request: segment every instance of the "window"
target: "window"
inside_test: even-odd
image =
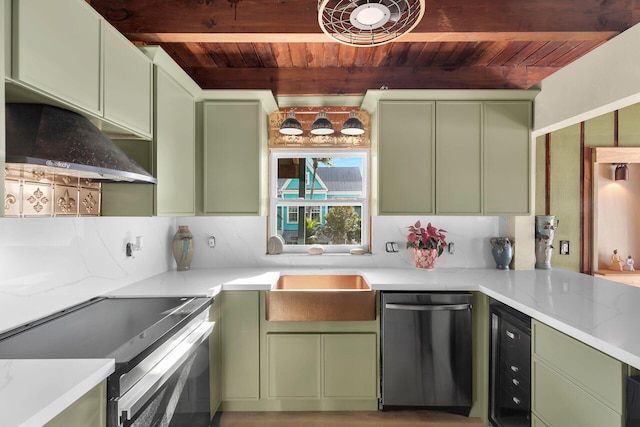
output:
[[[296,206],[289,206],[286,208],[288,213],[287,222],[290,223],[297,224],[298,222],[298,207]]]
[[[335,151],[319,149],[311,150],[270,150],[270,210],[269,227],[270,235],[280,234],[285,240],[285,252],[304,252],[313,244],[321,244],[327,252],[347,252],[352,248],[368,248],[369,243],[368,222],[368,150],[347,150]]]

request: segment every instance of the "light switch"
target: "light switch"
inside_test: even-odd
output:
[[[559,250],[560,255],[569,255],[570,251],[570,242],[567,240],[560,240],[560,252]]]

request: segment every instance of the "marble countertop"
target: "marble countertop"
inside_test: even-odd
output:
[[[8,427],[40,427],[50,421],[63,410],[97,385],[109,375],[114,372],[114,359],[75,359],[71,360],[0,360],[0,425]]]
[[[561,270],[508,271],[489,269],[444,268],[428,271],[410,268],[378,268],[344,269],[320,268],[309,269],[293,268],[231,268],[227,269],[201,269],[181,272],[171,271],[151,277],[108,293],[108,296],[167,296],[214,295],[223,290],[270,290],[281,274],[362,274],[375,291],[479,291],[512,307],[636,368],[640,368],[640,340],[636,338],[635,326],[640,324],[640,288],[610,281],[605,279]],[[22,367],[31,362],[32,375],[25,372],[0,389],[0,405],[11,405],[12,400],[26,413],[55,412],[54,408],[60,412],[65,408],[64,402],[52,403],[41,397],[31,399],[28,410],[24,403],[30,399],[5,400],[4,396],[20,396],[10,390],[37,390],[44,387],[42,378],[47,378],[47,387],[57,383],[62,369],[52,368],[52,361],[0,361],[0,376],[8,376],[12,366]],[[75,388],[67,383],[60,386],[61,393],[53,392],[54,396],[72,392],[76,397],[89,390],[84,377],[105,379],[108,373],[98,362],[93,371],[90,367],[78,366],[69,382],[77,381],[81,386]],[[39,312],[57,310],[43,299],[37,302]],[[31,425],[4,421],[11,411],[0,411],[0,425]],[[0,325],[8,325],[10,312],[0,313]],[[66,399],[66,405],[73,400]]]
[[[111,295],[166,295],[199,294],[214,295],[221,290],[269,290],[281,274],[362,274],[374,289],[382,291],[479,291],[563,332],[628,364],[640,369],[640,341],[636,337],[635,327],[640,324],[640,288],[611,281],[602,278],[561,270],[508,271],[492,269],[468,269],[462,268],[438,269],[431,271],[407,268],[319,269],[283,269],[250,268],[246,269],[206,269],[181,272],[173,271],[158,275],[115,291]]]

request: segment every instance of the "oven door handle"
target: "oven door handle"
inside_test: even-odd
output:
[[[205,321],[200,325],[182,341],[169,353],[147,374],[139,381],[119,399],[117,404],[120,417],[120,423],[131,419],[143,408],[146,403],[196,351],[198,346],[206,340],[214,329],[215,322]]]

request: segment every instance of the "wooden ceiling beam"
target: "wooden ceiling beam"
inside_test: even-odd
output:
[[[590,32],[566,32],[557,31],[553,32],[437,32],[429,33],[413,32],[405,35],[398,39],[398,42],[466,42],[503,41],[607,41],[619,33],[614,31]],[[291,34],[287,33],[148,33],[135,32],[125,34],[130,40],[148,43],[280,43],[335,43],[335,41],[323,33]]]
[[[123,33],[209,33],[319,33],[317,1],[280,1],[246,0],[239,1],[209,0],[170,1],[144,0],[85,0]],[[634,25],[633,0],[619,1],[587,0],[530,0],[526,1],[464,0],[428,0],[423,18],[415,30],[422,33],[449,31],[466,32],[577,31],[622,31]]]
[[[390,89],[528,89],[557,69],[545,67],[465,67],[455,69],[448,67],[433,67],[416,69],[405,67],[330,68],[314,69],[286,68],[287,69],[211,68],[198,67],[185,69],[204,89],[263,89],[270,90],[277,95],[361,95],[370,89],[379,89],[384,86]]]

